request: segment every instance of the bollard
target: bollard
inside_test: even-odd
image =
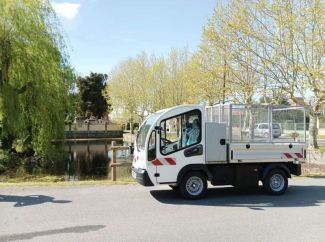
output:
[[[112,181],[116,181],[116,162],[117,164],[116,159],[116,154],[117,150],[116,149],[112,149],[112,160],[111,164],[112,170],[111,168],[112,174]]]
[[[111,177],[112,181],[116,181],[117,177],[116,172],[117,166],[123,165],[119,163],[117,163],[117,150],[127,150],[130,148],[126,146],[115,146],[116,142],[117,141],[112,141],[111,144],[112,156],[111,165],[110,163],[111,169]]]
[[[116,181],[116,165],[115,167],[116,161],[116,149],[113,147],[116,145],[116,141],[111,141],[112,156],[111,167],[111,177],[112,181]]]

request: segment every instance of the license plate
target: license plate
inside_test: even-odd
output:
[[[136,174],[132,169],[132,176],[135,180],[136,178]]]

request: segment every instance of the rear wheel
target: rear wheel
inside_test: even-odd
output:
[[[272,195],[279,195],[283,194],[286,190],[288,186],[288,180],[287,176],[283,170],[279,169],[273,169],[268,173],[263,182],[264,190],[265,188],[266,192]]]
[[[180,191],[183,197],[190,199],[197,199],[202,198],[205,194],[207,190],[207,180],[205,175],[201,172],[189,172],[184,176],[180,185]]]

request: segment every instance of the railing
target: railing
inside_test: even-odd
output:
[[[65,127],[66,138],[71,139],[76,139],[81,138],[85,139],[90,138],[122,138],[123,134],[123,132],[120,125],[113,124],[109,124],[106,122],[107,123],[98,124],[94,124],[88,123],[79,125],[75,124],[70,124]]]

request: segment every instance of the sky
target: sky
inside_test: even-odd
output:
[[[145,50],[149,55],[154,54],[157,56],[166,55],[173,48],[179,48],[188,47],[191,51],[195,50],[201,39],[202,29],[211,15],[217,0],[53,0],[52,4],[61,22],[72,65],[79,75],[87,75],[91,72],[109,73],[114,67],[123,61],[140,53]]]

